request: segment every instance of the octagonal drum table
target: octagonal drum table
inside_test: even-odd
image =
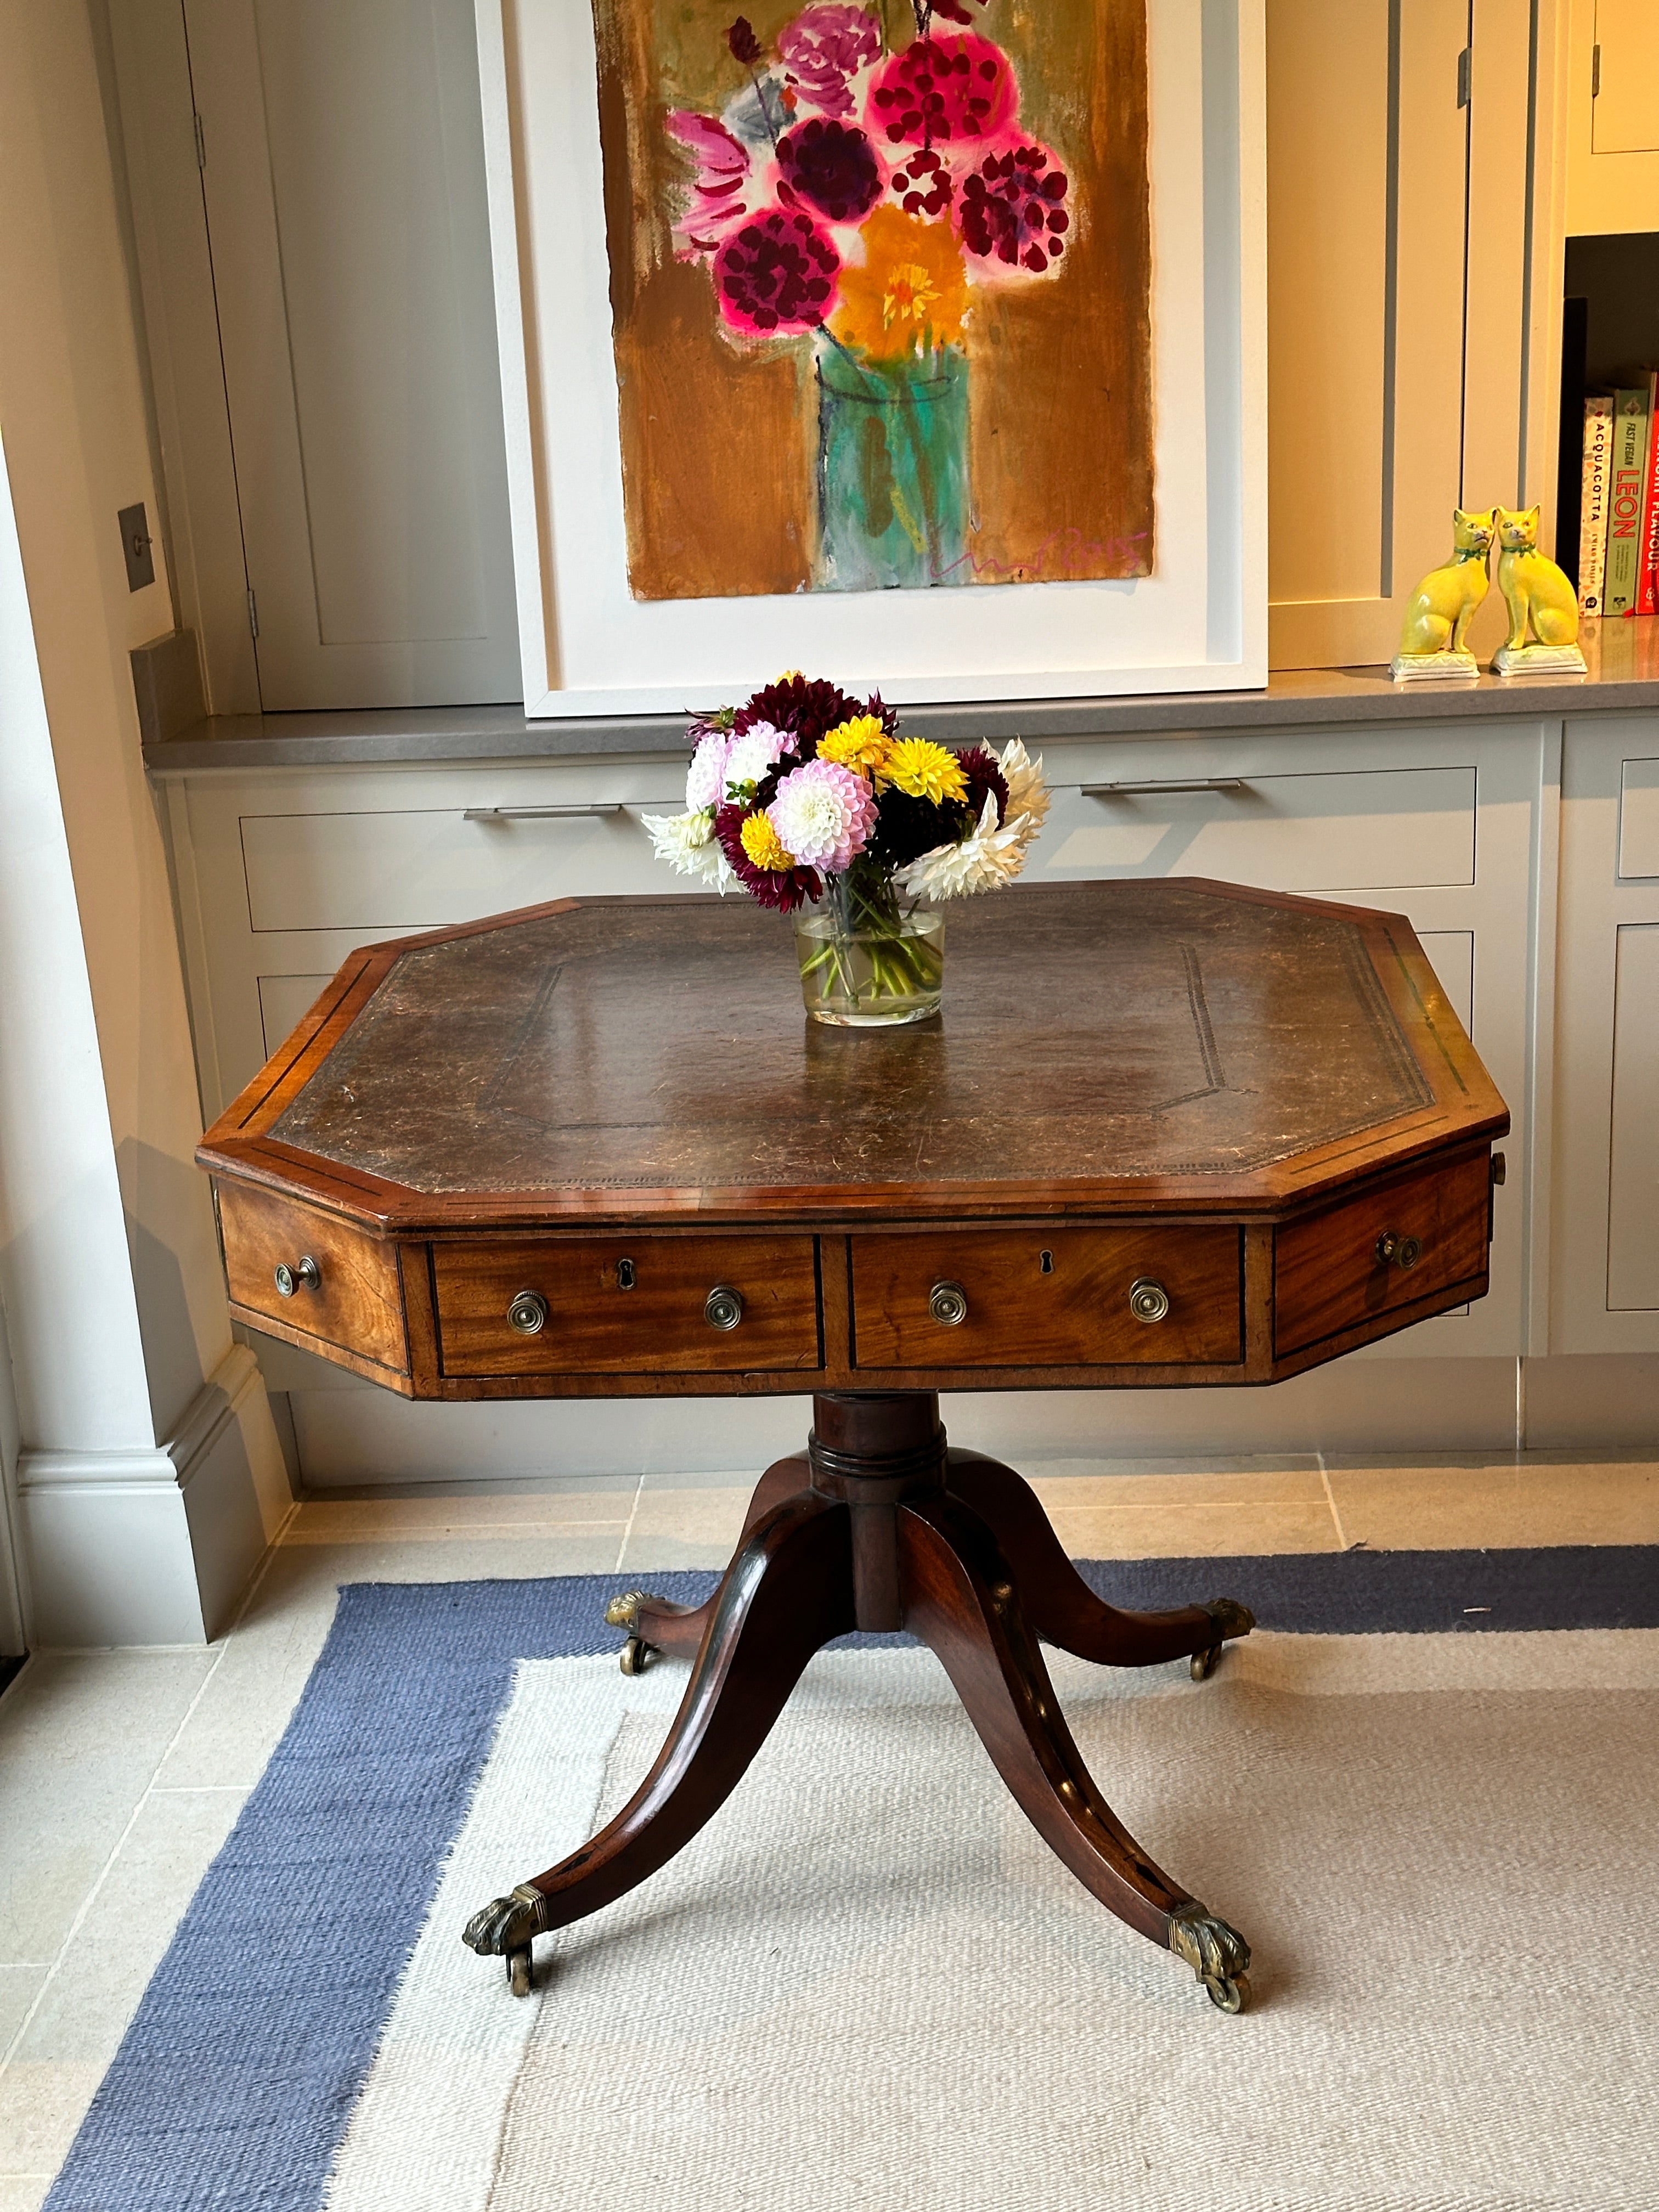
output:
[[[945,1013],[915,1027],[854,1032],[804,1021],[786,927],[751,904],[701,896],[563,902],[359,951],[198,1151],[214,1181],[235,1316],[416,1399],[813,1394],[806,1447],[761,1477],[738,1550],[714,1597],[694,1610],[629,1590],[609,1607],[629,1672],[658,1650],[690,1657],[690,1680],[661,1755],[631,1802],[584,1848],[478,1912],[465,1938],[529,1990],[532,1940],[616,1899],[677,1852],[733,1789],[817,1648],[850,1629],[909,1630],[937,1652],[1009,1789],[1059,1856],[1117,1917],[1186,1960],[1224,2010],[1244,2002],[1245,1942],[1159,1869],[1121,1826],[1085,1766],[1054,1701],[1039,1640],[1109,1666],[1190,1659],[1200,1680],[1252,1619],[1230,1599],[1139,1614],[1100,1601],[1069,1563],[1029,1486],[1005,1465],[945,1446],[938,1392],[1269,1383],[1484,1294],[1504,1107],[1403,918],[1190,879],[1026,888],[950,908]]]

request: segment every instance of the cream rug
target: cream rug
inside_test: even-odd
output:
[[[1659,1965],[1650,1919],[1659,1881],[1659,1632],[1252,1638],[1202,1686],[1176,1668],[1120,1676],[1053,1656],[1056,1684],[1085,1756],[1129,1827],[1172,1875],[1243,1929],[1254,1948],[1254,2009],[1237,2020],[1215,2012],[1187,1969],[1114,1921],[1053,1858],[1003,1790],[935,1662],[916,1649],[821,1654],[737,1796],[687,1851],[624,1902],[538,1946],[538,1992],[522,2002],[459,1939],[474,1907],[571,1849],[623,1801],[651,1761],[685,1678],[677,1665],[627,1681],[611,1656],[526,1661],[332,2166],[329,2212],[1652,2212],[1659,2204]]]

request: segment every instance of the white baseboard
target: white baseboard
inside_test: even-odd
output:
[[[287,1474],[258,1364],[246,1346],[235,1345],[195,1398],[172,1439],[154,1448],[113,1451],[25,1449],[19,1456],[18,1481],[32,1647],[203,1643],[214,1635],[287,1511],[290,1500]]]

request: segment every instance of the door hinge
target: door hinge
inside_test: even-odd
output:
[[[1592,67],[1590,95],[1593,100],[1599,97],[1601,78],[1601,47],[1597,42],[1592,48]]]
[[[1457,59],[1457,107],[1461,110],[1469,106],[1471,98],[1472,60],[1472,47],[1467,46],[1460,52]]]
[[[250,586],[246,592],[247,607],[251,634],[253,639],[257,641],[260,634],[257,607],[257,600],[254,590]]]
[[[192,119],[196,155],[198,170],[204,170],[206,159],[204,125],[199,112],[193,112]]]

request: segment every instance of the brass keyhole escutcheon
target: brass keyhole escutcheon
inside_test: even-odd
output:
[[[1395,1265],[1407,1273],[1417,1265],[1422,1255],[1421,1240],[1390,1230],[1383,1232],[1377,1240],[1374,1255],[1379,1265]]]
[[[704,1317],[710,1327],[724,1333],[738,1328],[743,1316],[744,1304],[740,1292],[730,1285],[719,1285],[711,1289],[705,1301]]]
[[[960,1283],[943,1279],[933,1285],[929,1295],[929,1310],[933,1319],[942,1325],[951,1327],[961,1325],[968,1316],[968,1301],[965,1291]]]
[[[1170,1300],[1166,1289],[1153,1279],[1143,1278],[1136,1280],[1130,1287],[1128,1300],[1131,1314],[1140,1322],[1150,1325],[1163,1322],[1170,1311]]]
[[[632,1290],[635,1285],[636,1277],[635,1262],[629,1257],[617,1261],[616,1270],[616,1283],[618,1289],[625,1291]]]
[[[1052,1273],[1054,1270],[1054,1255],[1050,1249],[1043,1249],[1040,1253],[1040,1272],[1045,1275]]]
[[[320,1273],[315,1260],[307,1255],[292,1263],[280,1262],[276,1265],[274,1272],[275,1286],[279,1295],[285,1298],[292,1297],[301,1287],[320,1288]]]
[[[507,1308],[507,1317],[509,1327],[516,1333],[527,1337],[539,1333],[546,1324],[550,1310],[545,1298],[534,1290],[524,1289],[516,1293]]]

